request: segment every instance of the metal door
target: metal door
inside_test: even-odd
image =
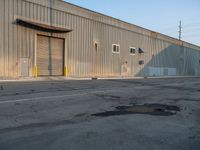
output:
[[[29,58],[20,58],[20,70],[21,74],[20,72],[21,76],[22,77],[28,77],[29,75]]]
[[[63,76],[64,72],[64,40],[62,39],[50,37],[44,36],[38,36],[37,41],[37,60],[38,76]]]
[[[62,39],[54,38],[50,38],[50,41],[51,45],[50,43],[51,51],[50,49],[51,55],[51,74],[55,76],[63,76],[64,72],[64,40]]]
[[[48,76],[50,75],[49,68],[49,56],[50,58],[49,51],[49,37],[42,36],[38,36],[37,39],[37,64],[38,72],[38,76]]]

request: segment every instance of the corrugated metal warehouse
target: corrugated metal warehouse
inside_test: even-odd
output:
[[[50,76],[85,77],[113,77],[128,76],[128,77],[141,76],[200,76],[200,47],[169,37],[165,35],[142,28],[105,15],[82,8],[65,2],[60,0],[0,0],[0,78],[3,79],[25,77]]]

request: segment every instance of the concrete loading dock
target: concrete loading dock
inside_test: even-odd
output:
[[[200,76],[200,47],[189,43],[172,38],[156,32],[145,29],[99,13],[95,12],[58,0],[0,0],[0,78],[4,79],[25,77],[50,76],[55,75],[73,77],[116,77],[127,76],[131,77],[140,76]]]

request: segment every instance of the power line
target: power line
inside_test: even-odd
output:
[[[200,38],[200,34],[197,34],[194,33],[190,34],[186,34],[185,36],[185,33],[183,37],[185,38],[186,37],[195,37]]]
[[[200,26],[200,24],[196,24],[195,26],[195,24],[191,25],[193,24],[189,25],[185,25],[184,23],[184,28],[196,28]]]

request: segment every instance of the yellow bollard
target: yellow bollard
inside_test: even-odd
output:
[[[37,78],[38,74],[37,66],[34,66],[34,77]]]
[[[67,77],[69,73],[68,69],[65,65],[64,70],[64,76]]]

